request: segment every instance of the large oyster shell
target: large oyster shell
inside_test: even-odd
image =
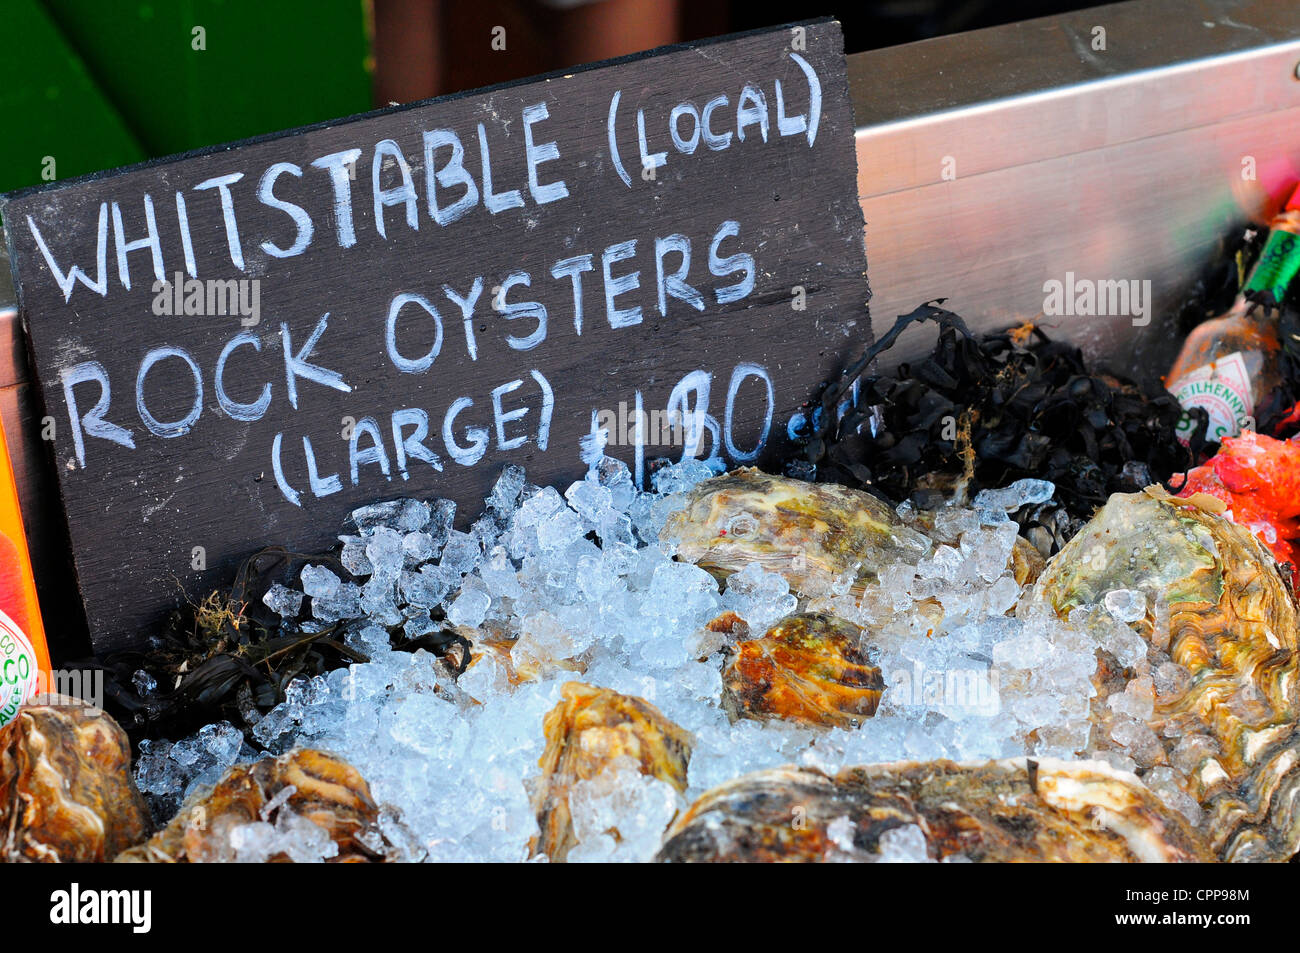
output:
[[[30,704],[20,709],[13,721],[0,728],[0,858],[5,861],[72,862],[101,862],[148,836],[150,827],[147,807],[130,774],[131,749],[126,734],[107,713],[74,699],[46,696],[50,703]]]
[[[639,763],[642,774],[651,775],[674,786],[680,792],[686,791],[688,766],[693,739],[690,734],[663,715],[656,706],[640,698],[577,682],[564,684],[561,702],[547,714],[543,724],[547,745],[539,762],[543,772],[533,789],[533,804],[541,834],[530,846],[530,855],[544,854],[553,862],[563,862],[575,844],[568,794],[575,781],[592,779],[617,759],[630,758]]]
[[[1133,776],[1100,763],[1016,759],[963,765],[948,761],[899,763],[847,769],[832,777],[814,769],[789,767],[751,773],[706,792],[672,827],[656,859],[662,862],[765,862],[874,861],[880,856],[883,835],[904,828],[919,830],[928,859],[982,862],[1031,861],[1127,861],[1168,862],[1205,861],[1209,856],[1199,835],[1175,812],[1168,809]]]
[[[210,791],[190,800],[170,823],[150,840],[117,856],[117,862],[181,863],[230,861],[236,858],[231,833],[240,825],[272,820],[276,812],[288,810],[322,828],[339,849],[330,862],[362,862],[382,859],[382,853],[371,848],[383,842],[377,826],[378,810],[365,780],[355,768],[334,755],[312,749],[296,749],[275,758],[233,766]]]
[[[1156,696],[1150,723],[1169,764],[1182,773],[1186,792],[1201,805],[1212,851],[1223,860],[1282,860],[1294,855],[1300,842],[1300,771],[1295,770],[1300,752],[1300,668],[1296,604],[1273,558],[1252,533],[1202,506],[1196,497],[1184,500],[1153,490],[1136,494],[1118,494],[1052,559],[1032,594],[1065,615],[1077,607],[1100,604],[1111,590],[1140,590],[1147,597],[1147,613],[1130,624],[1150,645],[1147,664],[1152,669],[1171,661],[1188,673],[1182,688]],[[1101,673],[1102,698],[1134,674]]]
[[[723,671],[723,706],[731,716],[764,720],[773,717],[812,725],[853,728],[875,713],[885,686],[879,668],[869,663],[862,646],[864,630],[854,623],[826,613],[797,613],[779,620],[760,637],[738,641],[730,649],[731,656]]]
[[[932,548],[930,539],[903,523],[888,505],[867,493],[832,484],[818,484],[765,474],[753,468],[743,468],[701,482],[688,493],[686,506],[670,515],[660,538],[676,544],[678,558],[697,564],[722,578],[753,562],[786,578],[793,590],[801,594],[822,592],[838,578],[851,574],[866,584],[876,580],[875,571],[882,564],[900,562],[914,564]]]

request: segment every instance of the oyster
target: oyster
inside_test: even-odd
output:
[[[1115,861],[1184,862],[1210,859],[1199,834],[1176,812],[1167,808],[1133,776],[1100,763],[1016,759],[963,765],[948,761],[899,763],[847,769],[832,777],[810,768],[785,767],[751,773],[706,792],[673,824],[657,857],[660,862],[764,862],[873,861],[893,852],[893,840],[913,841],[906,858],[982,862],[1033,861]]]
[[[43,695],[19,710],[15,719],[0,729],[0,858],[5,861],[70,862],[100,862],[145,839],[150,831],[149,811],[130,774],[131,749],[126,734],[107,713],[75,699]]]
[[[338,848],[330,862],[362,862],[383,859],[383,838],[378,829],[378,811],[365,781],[354,767],[331,754],[311,749],[296,749],[278,757],[232,767],[211,790],[191,799],[165,828],[145,843],[117,855],[116,862],[180,863],[233,861],[236,857],[233,834],[241,827],[261,821],[283,823],[280,814],[287,812],[320,828]],[[283,855],[271,859],[288,859]]]
[[[822,592],[838,578],[851,573],[861,584],[876,582],[876,568],[888,563],[916,563],[932,548],[930,539],[905,524],[886,503],[867,493],[832,484],[817,484],[765,474],[754,468],[743,468],[701,482],[688,493],[686,506],[669,516],[660,538],[676,544],[678,558],[700,565],[721,579],[753,562],[786,578],[793,590],[802,594]]]
[[[856,727],[875,712],[885,685],[879,668],[870,664],[862,648],[863,629],[851,622],[825,613],[799,613],[782,618],[760,637],[737,642],[731,649],[731,657],[723,671],[723,706],[731,716],[764,719],[775,717],[807,724],[847,728]]]
[[[836,581],[849,576],[857,593],[879,582],[878,570],[889,564],[915,565],[932,550],[933,541],[926,533],[934,514],[920,512],[915,528],[902,520],[890,506],[870,494],[833,484],[813,483],[766,474],[754,468],[743,468],[698,483],[688,494],[685,507],[670,515],[659,538],[676,545],[677,558],[700,565],[721,580],[755,561],[765,570],[783,575],[797,595],[821,595],[833,588]],[[1008,566],[1021,586],[1034,582],[1045,562],[1033,544],[1018,536]]]
[[[570,789],[576,781],[593,779],[617,759],[631,758],[639,764],[641,773],[669,783],[680,792],[685,792],[692,737],[645,700],[578,682],[569,682],[562,687],[562,701],[545,716],[544,727],[547,745],[539,762],[543,773],[533,789],[532,801],[541,835],[530,846],[530,856],[545,855],[552,861],[563,862],[576,843],[569,802]]]
[[[1017,535],[1014,544],[1010,560],[1010,568],[1016,582],[1021,586],[1032,585],[1040,576],[1046,565],[1046,561],[1039,549],[1023,536]]]
[[[1251,532],[1216,514],[1218,501],[1195,497],[1180,500],[1154,488],[1140,494],[1114,494],[1096,516],[1053,558],[1032,593],[1064,616],[1081,607],[1102,605],[1118,589],[1125,609],[1118,614],[1148,643],[1147,657],[1128,673],[1103,666],[1098,675],[1102,698],[1123,688],[1144,669],[1180,675],[1158,681],[1148,724],[1159,744],[1149,761],[1181,775],[1179,786],[1205,811],[1204,825],[1214,854],[1223,860],[1284,860],[1300,846],[1300,813],[1293,808],[1300,795],[1300,772],[1294,770],[1300,755],[1300,669],[1296,604],[1273,557]],[[1095,721],[1105,716],[1094,704]]]

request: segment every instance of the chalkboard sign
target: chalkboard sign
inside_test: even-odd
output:
[[[175,605],[228,583],[240,559],[272,542],[311,552],[331,546],[347,513],[361,503],[404,496],[454,498],[471,519],[505,463],[524,464],[532,482],[567,484],[602,452],[625,459],[644,486],[652,458],[715,455],[731,466],[770,460],[800,427],[811,388],[870,342],[862,216],[857,197],[852,117],[839,24],[819,21],[653,52],[559,75],[392,109],[7,196],[0,206],[55,458],[80,587],[95,646],[101,651],[137,644]]]

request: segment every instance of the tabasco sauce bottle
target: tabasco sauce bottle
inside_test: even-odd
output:
[[[1202,407],[1209,415],[1208,439],[1216,442],[1254,427],[1254,416],[1263,399],[1281,384],[1280,358],[1282,347],[1279,331],[1280,307],[1290,284],[1300,270],[1300,187],[1296,189],[1282,212],[1272,221],[1267,242],[1230,310],[1197,326],[1187,338],[1165,381],[1184,408]],[[1187,443],[1194,429],[1194,420],[1185,413],[1178,426],[1178,438]]]
[[[0,727],[12,720],[22,704],[35,695],[51,691],[50,664],[12,468],[2,427],[0,427]]]

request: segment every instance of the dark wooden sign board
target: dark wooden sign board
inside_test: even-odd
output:
[[[785,445],[813,386],[870,343],[863,222],[857,196],[852,117],[839,24],[820,21],[647,53],[579,71],[394,109],[9,195],[0,203],[24,321],[45,406],[78,578],[95,648],[100,652],[138,644],[172,607],[228,583],[240,559],[272,542],[309,552],[329,548],[351,508],[376,499],[451,497],[470,520],[505,463],[524,464],[532,482],[565,484],[585,473],[594,429],[608,431],[606,453],[625,459],[645,485],[652,457],[719,454],[728,466],[769,460]]]

